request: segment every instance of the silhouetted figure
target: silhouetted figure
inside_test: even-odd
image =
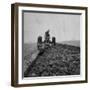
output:
[[[48,29],[45,33],[45,41],[44,39],[45,48],[48,48],[50,45],[50,36],[49,31]]]
[[[49,30],[45,32],[45,42],[49,43],[50,41],[50,37]]]

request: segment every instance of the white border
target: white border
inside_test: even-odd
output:
[[[18,45],[19,49],[18,47],[19,51],[18,56],[18,68],[19,66],[18,71],[18,83],[21,84],[26,84],[39,83],[54,82],[59,82],[72,81],[76,81],[85,80],[85,11],[83,10],[66,9],[60,9],[52,8],[54,9],[50,8],[46,8],[28,7],[19,6],[18,9],[18,19],[19,17],[18,30],[19,36]],[[33,10],[38,11],[48,11],[52,12],[50,11],[58,12],[62,12],[71,13],[69,12],[74,13],[81,13],[80,24],[81,24],[80,31],[81,33],[80,34],[81,48],[81,56],[80,54],[81,58],[80,62],[81,64],[80,63],[81,67],[81,73],[80,75],[62,76],[45,77],[40,77],[36,78],[34,77],[30,78],[26,78],[22,79],[22,10],[31,10],[35,11]]]

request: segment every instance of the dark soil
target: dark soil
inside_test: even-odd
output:
[[[48,76],[58,76],[65,75],[63,76],[68,75],[79,75],[80,73],[80,47],[73,46],[62,44],[56,44],[55,46],[51,46],[51,47],[45,50],[44,51],[42,54],[39,54],[32,64],[33,65],[29,66],[25,74],[23,75],[26,77],[33,77]]]

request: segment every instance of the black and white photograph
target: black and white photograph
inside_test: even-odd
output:
[[[60,13],[52,13],[38,12],[26,11],[24,12],[23,10],[23,21],[24,39],[24,43],[23,47],[24,49],[23,53],[24,59],[23,58],[24,73],[24,77],[38,77],[53,76],[78,75],[80,75],[80,14]]]
[[[15,86],[26,86],[33,85],[31,86],[40,85],[51,85],[58,84],[79,83],[86,83],[87,81],[87,7],[66,6],[53,5],[33,4],[16,3],[12,5],[12,60],[11,64],[12,76],[12,84]]]

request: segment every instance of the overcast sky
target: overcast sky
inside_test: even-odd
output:
[[[43,13],[38,13],[24,12],[24,43],[33,43],[37,42],[37,38],[40,34],[44,39],[44,35],[45,31],[47,31],[49,28],[50,32],[51,37],[54,36],[56,37],[56,42],[68,41],[73,40],[80,40],[80,15],[64,14],[59,14]]]

